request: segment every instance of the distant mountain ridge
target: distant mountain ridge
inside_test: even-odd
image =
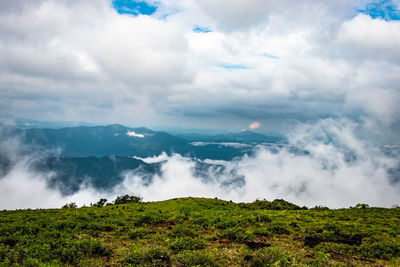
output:
[[[88,126],[70,127],[55,129],[51,129],[47,128],[43,129],[38,128],[20,129],[18,130],[23,137],[24,143],[41,148],[48,149],[61,149],[61,155],[65,157],[85,157],[89,156],[102,157],[113,155],[117,156],[130,157],[136,156],[144,158],[159,155],[164,151],[169,155],[176,153],[189,157],[230,160],[251,152],[249,148],[226,144],[224,143],[250,143],[255,144],[266,143],[277,143],[282,141],[282,138],[265,135],[248,131],[215,135],[196,135],[198,134],[176,136],[162,131],[153,131],[144,127],[134,128],[127,127],[117,124],[105,126]],[[211,142],[200,146],[193,145],[193,141],[206,142]]]
[[[203,159],[222,160],[230,160],[254,152],[254,144],[278,140],[264,135],[248,131],[210,136],[200,135],[184,138],[159,131],[153,131],[143,127],[133,128],[115,124],[104,126],[82,126],[58,128],[18,128],[0,124],[0,136],[4,138],[18,136],[22,143],[19,153],[23,155],[32,155],[36,159],[32,161],[30,167],[33,171],[52,174],[48,182],[51,187],[58,188],[61,193],[68,194],[78,191],[86,181],[96,188],[102,190],[110,190],[123,181],[126,172],[130,172],[140,177],[143,183],[151,183],[155,174],[161,174],[161,163],[148,163],[134,157],[145,158],[159,155],[164,152],[170,155],[177,153],[193,159],[195,163],[193,175],[202,179],[208,179],[207,174],[212,168],[215,175],[214,179],[225,176],[231,177],[230,181],[225,181],[227,186],[233,184],[242,185],[245,179],[233,170],[227,169],[222,165],[204,163]],[[16,164],[16,159],[5,150],[0,150],[0,178],[8,174]],[[45,153],[35,154],[41,151]]]
[[[123,181],[124,177],[124,173],[129,171],[140,176],[144,183],[150,183],[154,174],[160,173],[160,164],[148,164],[138,159],[123,157],[72,157],[68,158],[64,157],[49,157],[39,162],[37,162],[32,166],[36,171],[45,172],[52,172],[53,174],[49,182],[50,186],[57,187],[63,194],[69,194],[78,191],[83,183],[88,182],[95,188],[103,190],[109,190]]]
[[[177,134],[177,136],[185,139],[193,141],[197,141],[210,142],[210,141],[217,142],[243,142],[250,143],[248,142],[261,143],[265,143],[263,142],[269,143],[284,142],[285,140],[284,138],[276,136],[269,136],[247,130],[244,131],[212,135],[196,134],[195,133],[191,134]]]
[[[116,124],[105,126],[89,126],[71,127],[56,129],[24,129],[24,139],[27,144],[37,145],[47,148],[61,148],[62,155],[66,157],[80,157],[91,156],[102,157],[112,155],[132,157],[133,156],[145,157],[157,155],[164,151],[169,154],[173,152],[180,153],[184,153],[190,150],[190,145],[187,141],[164,132],[153,131],[143,127],[139,128],[131,128]]]

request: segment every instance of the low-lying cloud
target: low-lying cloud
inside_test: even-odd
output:
[[[0,181],[0,208],[14,209],[16,208],[59,207],[65,203],[74,201],[79,205],[95,202],[101,198],[112,200],[119,195],[128,194],[142,196],[146,202],[187,196],[200,197],[216,197],[227,200],[250,202],[258,198],[271,200],[281,198],[294,203],[307,206],[324,205],[335,208],[353,206],[358,203],[367,203],[374,206],[390,207],[395,204],[399,204],[400,186],[399,181],[393,178],[393,172],[399,165],[399,153],[384,153],[380,147],[372,145],[358,137],[356,131],[361,125],[345,119],[340,120],[326,119],[314,124],[301,124],[288,135],[288,145],[256,146],[256,153],[229,161],[196,160],[176,154],[169,156],[165,154],[143,160],[149,163],[161,163],[161,174],[155,174],[150,184],[134,172],[125,172],[123,182],[106,192],[99,192],[88,184],[83,184],[78,192],[67,196],[62,195],[58,190],[48,188],[47,183],[52,174],[35,172],[31,167],[31,158],[21,156],[9,172]],[[214,164],[199,174],[197,167],[202,164]]]

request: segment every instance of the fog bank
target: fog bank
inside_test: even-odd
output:
[[[76,202],[79,206],[96,202],[101,198],[106,198],[111,201],[118,195],[128,194],[141,196],[146,201],[154,201],[186,196],[218,198],[240,202],[250,202],[260,198],[270,200],[281,198],[299,205],[313,206],[320,205],[336,208],[353,206],[360,202],[375,206],[389,207],[399,203],[400,185],[393,171],[399,166],[399,156],[394,153],[390,156],[379,147],[358,137],[356,130],[364,125],[344,119],[327,119],[311,124],[301,124],[294,128],[288,135],[289,144],[285,145],[257,145],[255,154],[230,161],[219,161],[205,160],[204,163],[216,164],[200,174],[195,170],[200,161],[175,154],[169,157],[166,153],[142,160],[149,163],[161,162],[161,174],[153,177],[151,184],[145,183],[136,172],[125,172],[123,182],[106,192],[99,192],[90,185],[90,178],[77,193],[65,197],[57,189],[51,189],[46,185],[52,173],[39,173],[31,168],[32,157],[41,158],[36,154],[20,155],[18,143],[2,142],[2,147],[8,146],[8,153],[13,155],[14,164],[11,169],[0,181],[0,209],[61,207],[65,203]]]

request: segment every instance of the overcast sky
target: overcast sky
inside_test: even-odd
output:
[[[328,0],[166,0],[139,2],[124,0],[0,0],[0,118],[20,117],[44,121],[83,121],[93,123],[120,123],[132,126],[191,128],[213,128],[236,130],[251,127],[265,132],[280,130],[297,121],[312,121],[320,118],[341,117],[365,121],[389,129],[400,129],[400,1]]]

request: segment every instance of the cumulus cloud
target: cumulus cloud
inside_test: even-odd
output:
[[[0,109],[2,114],[44,120],[106,122],[153,126],[174,126],[184,124],[189,127],[226,127],[239,129],[250,117],[271,128],[291,121],[343,116],[354,117],[368,116],[389,126],[399,122],[396,106],[399,96],[399,21],[373,18],[367,14],[356,12],[366,6],[366,1],[259,1],[204,1],[190,0],[186,1],[164,0],[150,3],[159,6],[152,16],[120,14],[114,9],[111,0],[93,1],[54,1],[48,0],[26,1],[20,0],[1,4],[0,32]],[[372,99],[381,95],[380,101],[388,101],[388,106],[377,105]],[[208,28],[206,32],[193,31],[197,27]],[[257,110],[252,115],[245,110]],[[279,116],[279,120],[270,119]]]

